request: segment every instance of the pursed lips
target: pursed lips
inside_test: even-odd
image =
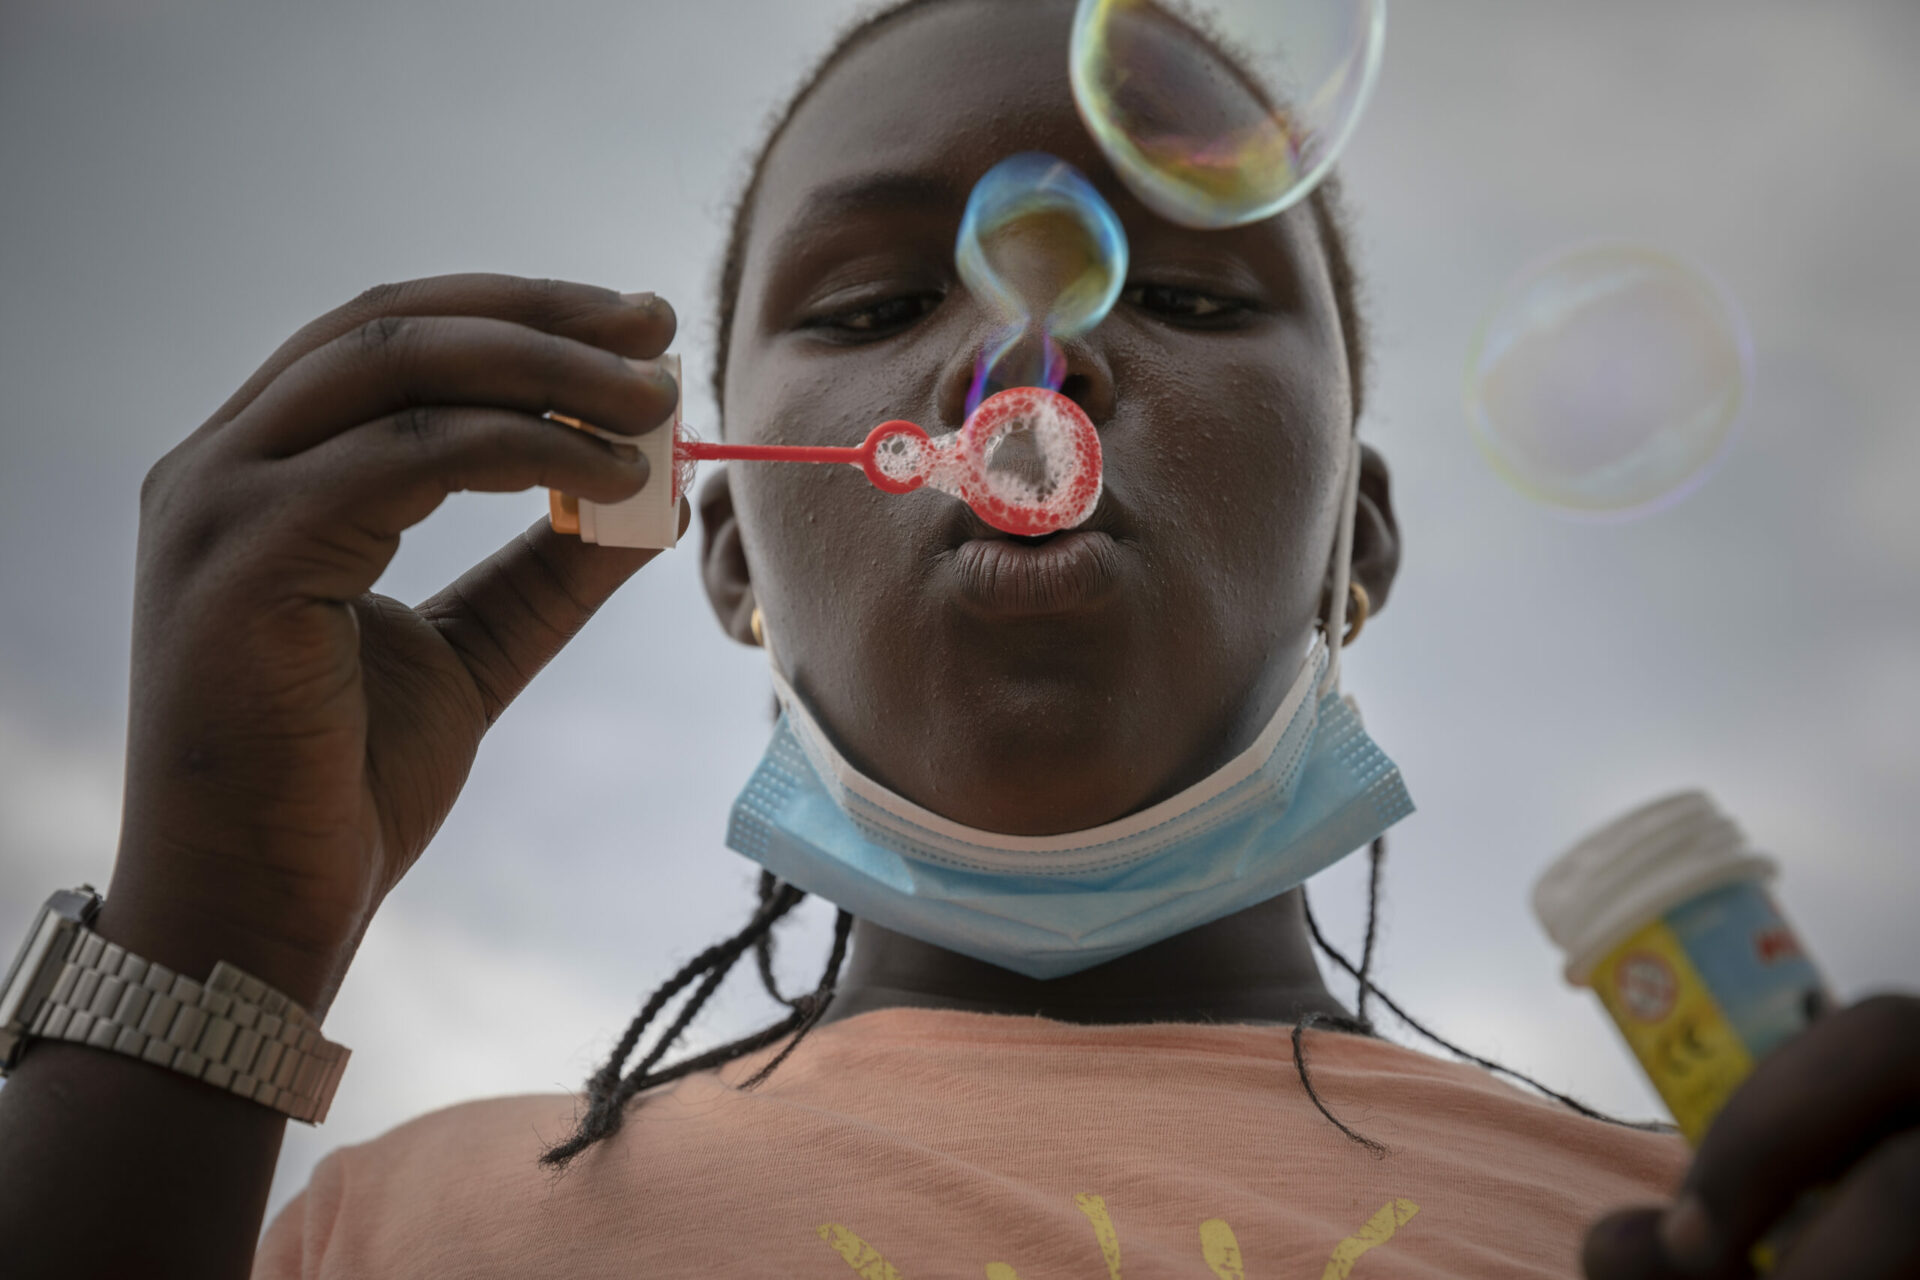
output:
[[[1018,537],[990,527],[968,508],[960,506],[950,524],[948,561],[961,597],[975,610],[999,618],[1032,618],[1077,613],[1096,606],[1112,593],[1122,580],[1124,552],[1116,533],[1125,526],[1124,511],[1108,489],[1091,517],[1078,527],[1039,537]]]

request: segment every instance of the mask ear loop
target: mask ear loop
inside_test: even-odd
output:
[[[1356,436],[1352,443],[1343,486],[1343,500],[1333,559],[1332,597],[1326,627],[1329,660],[1317,694],[1321,699],[1338,690],[1342,649],[1345,635],[1351,582],[1351,564],[1361,466],[1361,446]]]
[[[787,681],[787,676],[777,654],[773,634],[763,615],[756,605],[754,612],[756,640],[765,653],[770,669],[776,680],[776,686],[784,686]]]

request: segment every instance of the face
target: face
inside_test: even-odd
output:
[[[1028,836],[1083,829],[1138,811],[1206,775],[1257,735],[1297,673],[1323,602],[1352,430],[1349,368],[1325,253],[1307,207],[1234,231],[1193,232],[1153,217],[1121,187],[1078,119],[1065,75],[1071,5],[1020,0],[955,0],[888,26],[829,71],[766,158],[747,240],[724,391],[726,436],[747,443],[856,444],[880,421],[907,417],[937,435],[959,427],[976,356],[998,322],[954,277],[954,241],[972,183],[1014,151],[1048,151],[1084,171],[1120,215],[1132,248],[1128,287],[1109,318],[1068,343],[1066,393],[1084,408],[1102,435],[1106,496],[1082,530],[1027,544],[997,534],[944,493],[880,494],[853,467],[735,464],[702,494],[707,584],[723,622],[741,640],[752,605],[761,608],[777,661],[849,760],[885,785],[955,822]],[[1383,472],[1372,458],[1356,543],[1356,576],[1381,600],[1395,557]]]

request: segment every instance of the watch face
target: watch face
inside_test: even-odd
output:
[[[6,1040],[0,1047],[0,1063],[10,1067],[15,1056],[21,1035],[42,997],[34,990],[46,985],[39,980],[47,966],[45,962],[63,930],[76,927],[56,915],[50,904],[42,907],[8,972],[5,985],[0,987],[0,1036]]]
[[[4,984],[0,984],[0,1068],[10,1066],[16,1055],[21,1034],[57,976],[57,965],[64,957],[66,940],[92,920],[101,900],[88,885],[76,890],[57,891],[42,907],[9,968]]]

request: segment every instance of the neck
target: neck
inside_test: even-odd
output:
[[[1301,891],[1294,891],[1085,971],[1042,981],[899,934],[863,920],[856,923],[851,960],[825,1020],[831,1021],[885,1008],[928,1008],[1039,1016],[1077,1023],[1119,1023],[1160,1021],[1294,1023],[1307,1014],[1347,1014],[1327,989],[1313,955]]]

